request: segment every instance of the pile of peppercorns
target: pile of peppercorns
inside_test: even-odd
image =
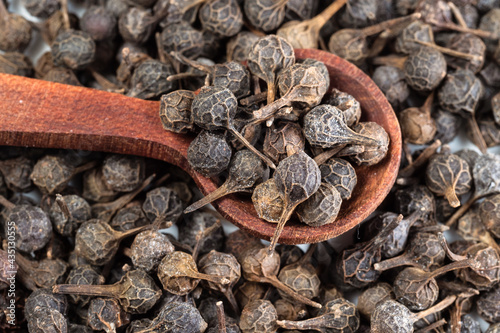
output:
[[[0,72],[95,88],[145,99],[161,99],[160,119],[166,129],[180,133],[199,132],[189,148],[188,161],[200,174],[226,177],[221,188],[203,199],[193,195],[194,184],[182,171],[161,162],[134,157],[83,152],[4,147],[0,149],[0,268],[0,328],[7,331],[52,332],[285,332],[308,331],[331,332],[481,332],[478,315],[491,325],[487,332],[500,332],[500,156],[486,149],[500,144],[500,0],[344,0],[326,1],[280,0],[81,0],[70,4],[86,8],[80,17],[69,12],[67,0],[22,1],[33,22],[9,12],[4,0],[0,0]],[[388,142],[375,126],[361,123],[359,102],[341,91],[326,92],[329,77],[323,64],[310,59],[296,61],[292,48],[322,48],[352,62],[369,74],[387,97],[399,117],[405,145],[404,159],[395,187],[374,218],[362,225],[351,246],[333,249],[327,241],[310,247],[306,254],[295,246],[275,245],[280,229],[293,212],[312,227],[333,221],[343,200],[348,200],[357,179],[351,163],[362,165],[383,158]],[[258,216],[279,226],[270,248],[241,231],[225,235],[217,213],[202,207],[223,195],[238,191],[251,193]],[[52,48],[33,64],[23,53],[38,34]],[[451,150],[449,146],[462,128],[477,150]],[[16,270],[15,297],[9,294],[11,270]],[[9,323],[9,305],[14,299],[17,321]],[[173,225],[179,229],[178,238],[161,231]],[[452,231],[457,239],[448,243],[442,234]],[[347,300],[356,290],[360,294],[356,305]],[[12,225],[15,229],[15,242],[8,242]],[[269,169],[277,168],[270,179]]]

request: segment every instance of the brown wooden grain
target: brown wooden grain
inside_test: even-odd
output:
[[[136,155],[159,159],[179,166],[191,175],[202,192],[206,194],[216,189],[216,183],[192,170],[186,159],[188,146],[194,136],[177,134],[165,131],[162,127],[159,118],[159,102],[141,100],[120,95],[86,88],[65,85],[10,75],[0,74],[0,145],[91,150]],[[310,227],[293,220],[286,225],[279,241],[288,244],[315,243],[337,236],[356,226],[373,212],[388,194],[397,176],[401,153],[401,135],[397,118],[385,97],[371,79],[355,66],[336,56],[324,51],[298,48],[295,52],[298,59],[313,58],[324,62],[330,72],[331,86],[353,95],[360,103],[363,110],[363,121],[374,121],[383,126],[389,134],[391,140],[387,157],[375,166],[357,168],[358,182],[350,200],[344,203],[337,220],[331,224],[316,228]],[[214,206],[226,218],[237,226],[260,238],[270,239],[276,226],[258,218],[249,197],[230,195],[215,202]]]

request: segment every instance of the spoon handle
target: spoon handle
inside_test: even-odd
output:
[[[0,100],[3,106],[0,116],[0,143],[5,145],[92,150],[126,154],[132,154],[160,159],[179,166],[191,174],[193,174],[185,157],[192,137],[168,132],[162,128],[159,118],[159,103],[132,98],[117,94],[82,87],[78,87],[4,74],[0,74]]]

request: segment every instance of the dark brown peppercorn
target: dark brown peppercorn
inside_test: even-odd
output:
[[[105,280],[103,276],[96,271],[89,265],[83,265],[71,269],[66,280],[66,284],[83,285],[100,285],[104,284]],[[76,294],[69,294],[70,300],[75,304],[80,304],[83,306],[87,305],[90,300],[90,297]]]
[[[340,210],[342,202],[342,199],[340,194],[336,187],[328,183],[322,182],[316,192],[306,200],[297,206],[297,214],[300,221],[310,226],[317,227],[332,223],[335,221]]]
[[[201,32],[193,28],[185,20],[177,23],[173,23],[166,26],[161,34],[161,46],[164,52],[168,54],[172,51],[181,53],[183,55],[189,58],[194,58],[200,55],[203,47],[203,37]]]
[[[357,183],[357,176],[354,167],[347,161],[343,159],[339,158],[330,158],[327,162],[320,165],[319,168],[320,169],[322,182],[326,182],[332,185],[337,189],[340,194],[342,200],[346,200],[350,199],[353,191]]]
[[[52,225],[48,216],[41,208],[25,204],[19,205],[14,205],[9,202],[6,213],[6,221],[13,223],[14,224],[4,223],[4,234],[9,236],[8,228],[14,226],[16,238],[15,240],[16,248],[27,253],[41,249],[47,244],[52,236]],[[5,206],[4,202],[1,204]]]
[[[139,7],[130,7],[127,12],[121,15],[118,21],[118,27],[120,34],[123,38],[126,41],[137,44],[144,44],[150,37],[153,31],[154,26],[153,21],[153,17],[150,10],[138,8]]]
[[[242,31],[233,37],[227,42],[226,47],[226,56],[228,61],[236,61],[241,62],[246,60],[248,55],[251,51],[253,44],[260,38],[252,32]]]
[[[58,293],[76,295],[88,295],[106,297],[111,297],[117,299],[122,308],[127,312],[134,314],[142,314],[147,312],[155,305],[162,295],[161,289],[157,286],[152,278],[148,274],[141,270],[133,270],[126,273],[119,282],[112,285],[73,285],[71,284],[57,285],[53,287],[53,292]]]
[[[57,11],[60,7],[60,0],[24,0],[24,6],[28,12],[32,15],[36,17],[45,19],[49,17]]]
[[[273,178],[270,179],[256,186],[252,194],[252,201],[256,211],[259,217],[269,222],[276,223],[279,221],[284,209],[284,202]]]
[[[226,285],[231,282],[228,278],[223,276],[203,274],[199,272],[192,256],[184,252],[179,251],[175,251],[166,254],[161,261],[158,267],[158,277],[164,289],[169,292],[176,295],[186,295],[194,290],[200,282],[200,279],[206,280],[214,283]]]
[[[30,316],[28,322],[28,332],[68,332],[68,321],[66,317],[62,314],[56,310],[48,307],[38,307],[40,308],[35,308],[33,312]]]
[[[337,333],[335,332],[352,333],[357,332],[360,322],[359,314],[354,303],[342,298],[338,298],[325,304],[316,317],[296,322],[284,320],[285,321],[277,321],[277,323],[280,327],[288,329],[297,329],[301,330],[308,329],[312,329],[316,331],[328,333]]]
[[[205,30],[210,31],[221,37],[231,37],[238,33],[241,29],[243,25],[243,16],[240,8],[236,0],[214,0],[203,4],[199,10],[199,17],[204,31]]]
[[[161,260],[166,254],[175,250],[173,246],[166,235],[163,234],[156,230],[146,230],[136,235],[132,244],[130,247],[131,259],[134,267],[141,269],[149,273],[155,271]]]
[[[361,315],[362,315],[369,320],[375,309],[377,304],[386,300],[390,299],[394,300],[395,298],[391,285],[385,282],[381,282],[370,288],[369,288],[362,292],[358,299],[358,305],[357,307]]]
[[[287,157],[289,153],[294,153],[299,150],[303,150],[305,146],[305,139],[302,133],[302,129],[299,124],[292,122],[281,122],[272,126],[266,130],[266,134],[264,139],[263,150],[266,155],[274,162],[277,164],[282,160]]]
[[[193,130],[193,124],[191,118],[191,105],[194,98],[194,92],[187,90],[176,90],[161,97],[159,114],[164,129],[177,133],[184,133]]]
[[[103,179],[112,190],[118,192],[129,192],[135,189],[144,181],[145,175],[145,162],[143,158],[137,157],[118,155],[109,155],[104,160],[102,166]]]
[[[77,195],[67,195],[60,198],[61,202],[54,202],[50,208],[49,215],[56,231],[63,236],[73,236],[80,224],[88,220],[92,217],[91,212],[91,207],[85,199]],[[60,206],[62,205],[66,207],[65,208]],[[65,212],[66,208],[67,212]]]
[[[438,195],[446,197],[452,207],[456,207],[460,206],[460,202],[457,196],[470,192],[472,180],[469,168],[467,162],[456,155],[452,154],[435,154],[429,162],[426,172],[426,183],[431,191]]]
[[[100,6],[92,6],[86,10],[80,21],[81,30],[86,32],[96,41],[100,41],[104,40],[113,39],[116,33],[116,27],[117,21],[114,15],[109,11],[105,8]]]
[[[404,70],[407,83],[415,90],[425,92],[434,90],[446,76],[446,62],[442,53],[432,48],[426,47],[420,47],[417,52],[410,54],[404,64]]]
[[[267,82],[268,88],[267,100],[268,104],[274,101],[276,92],[275,83],[278,76],[281,71],[289,67],[295,63],[295,57],[292,45],[290,44],[284,39],[275,35],[270,35],[261,38],[256,42],[255,42],[248,56],[248,66],[251,73]],[[245,4],[249,3],[249,6],[252,6],[253,1],[246,1]]]
[[[155,332],[153,331],[177,333],[197,333],[204,332],[208,325],[203,319],[196,307],[188,302],[173,301],[165,304],[160,310],[158,314],[151,322],[145,331]]]
[[[85,32],[70,29],[59,33],[52,44],[52,53],[53,61],[56,66],[61,66],[69,68],[73,70],[80,70],[85,68],[94,61],[96,52],[96,46],[90,35]]]
[[[226,170],[229,165],[232,155],[232,151],[223,134],[216,132],[202,130],[198,135],[189,145],[187,156],[188,161],[193,169],[206,177],[209,177],[217,175]]]
[[[274,252],[275,247],[285,224],[287,222],[297,205],[304,201],[317,191],[321,182],[321,176],[320,171],[316,163],[303,151],[300,151],[281,161],[273,176],[278,190],[284,202],[284,210],[281,216],[269,247],[269,253]]]
[[[91,300],[88,308],[87,325],[91,327],[94,330],[103,330],[111,332],[117,328],[124,326],[130,322],[130,315],[124,312],[120,306],[119,302],[115,299],[98,297]]]
[[[162,219],[165,221],[170,221],[174,224],[179,219],[182,213],[183,206],[182,202],[174,191],[166,187],[158,187],[151,190],[146,194],[146,198],[143,203],[142,208],[147,218],[153,223],[156,219]]]
[[[378,141],[364,135],[361,135],[350,129],[345,122],[345,118],[343,115],[341,110],[334,106],[328,105],[320,105],[315,107],[305,115],[303,127],[304,129],[304,134],[309,143],[313,146],[324,148],[332,148],[338,145],[347,144],[372,145],[377,145]]]
[[[496,288],[484,293],[480,297],[477,302],[477,308],[478,312],[481,317],[489,322],[494,323],[498,322],[500,319],[500,288],[496,286]]]
[[[19,15],[9,13],[6,8],[4,2],[0,2],[0,27],[3,32],[0,38],[0,50],[7,52],[23,52],[27,47],[31,40],[31,26],[25,18]]]
[[[270,301],[264,300],[252,300],[244,307],[241,314],[239,326],[243,333],[273,333],[277,331],[277,326],[276,321],[278,318],[276,310]]]
[[[242,192],[252,192],[254,187],[260,183],[268,179],[269,175],[269,170],[266,165],[264,165],[260,158],[248,149],[244,149],[236,152],[229,166],[228,175],[225,182],[218,188],[203,198],[192,204],[184,210],[184,213],[189,213],[202,207],[211,202],[231,193]]]
[[[92,219],[80,225],[77,231],[75,239],[75,249],[78,255],[81,256],[93,265],[101,266],[111,261],[118,250],[119,244],[122,239],[136,234],[146,227],[142,227],[123,232],[116,231],[108,224],[95,219]]]
[[[33,66],[30,59],[23,54],[18,52],[6,52],[0,56],[0,73],[1,73],[31,77],[33,72]]]
[[[168,76],[172,75],[174,71],[171,65],[154,59],[149,59],[142,62],[135,70],[131,79],[131,89],[128,91],[127,96],[145,99],[155,98],[163,94],[173,91],[177,86],[176,82],[167,81]]]
[[[244,0],[244,11],[248,19],[253,26],[267,32],[277,29],[282,23],[285,17],[285,7],[288,0],[262,0],[252,1]]]
[[[25,192],[30,190],[32,186],[30,175],[32,171],[33,167],[33,161],[24,156],[19,156],[19,157],[11,159],[0,161],[0,172],[3,176],[4,181],[6,186],[12,191],[19,192]]]

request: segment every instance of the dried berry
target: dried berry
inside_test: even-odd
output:
[[[148,273],[156,270],[161,260],[166,254],[175,250],[174,247],[169,240],[167,236],[161,233],[157,230],[146,230],[138,234],[137,234],[131,246],[130,245],[131,259],[134,267],[141,269]]]
[[[241,267],[234,255],[228,254],[212,250],[198,261],[200,272],[209,275],[219,276],[227,279],[230,282],[226,284],[215,283],[210,281],[203,282],[208,285],[209,289],[222,292],[228,300],[235,311],[238,312],[239,308],[232,290],[241,277]]]
[[[168,81],[167,77],[173,74],[174,71],[171,65],[157,60],[150,59],[142,62],[135,70],[131,79],[131,89],[128,91],[127,96],[145,99],[153,98],[172,91],[176,88],[176,83]]]
[[[477,309],[480,316],[489,322],[494,323],[498,322],[500,318],[500,288],[496,286],[496,288],[489,291],[481,295],[477,302]]]
[[[322,182],[316,192],[306,200],[297,206],[296,211],[300,221],[310,226],[319,227],[328,224],[333,223],[336,219],[341,207],[342,201],[340,193],[337,188],[329,183]]]
[[[321,178],[322,182],[326,182],[334,186],[338,191],[342,200],[346,200],[350,199],[353,191],[357,183],[357,176],[355,170],[351,164],[347,161],[343,159],[339,158],[330,158],[327,162],[320,165],[319,167],[321,174]]]
[[[239,325],[242,333],[258,333],[262,332],[271,333],[276,332],[278,328],[276,322],[278,318],[276,310],[270,301],[266,300],[252,300],[243,308],[240,319]]]
[[[116,299],[98,297],[91,300],[88,308],[87,323],[88,326],[95,330],[104,330],[110,332],[129,323],[130,321],[130,315],[123,311],[119,303]]]
[[[382,271],[405,265],[408,265],[418,267],[424,270],[432,271],[442,266],[444,262],[446,255],[442,247],[439,239],[435,234],[426,232],[420,232],[410,237],[405,252],[399,256],[388,259],[375,264],[374,267],[377,270]]]
[[[179,230],[179,239],[181,239],[183,243],[193,248],[196,246],[197,238],[200,232],[204,232],[219,222],[218,218],[211,212],[197,211],[185,216],[183,223],[178,226]],[[223,246],[224,236],[222,228],[217,228],[204,237],[200,241],[199,248],[200,254],[208,253],[213,250],[220,251]]]
[[[426,172],[426,183],[431,191],[438,195],[446,197],[452,207],[456,207],[460,206],[460,202],[457,196],[470,192],[472,180],[467,162],[456,155],[452,154],[447,154],[441,153],[433,156],[429,162]]]
[[[181,53],[183,55],[189,58],[194,58],[200,55],[203,44],[203,37],[201,32],[191,27],[190,24],[184,21],[179,21],[181,22],[168,24],[161,33],[161,46],[163,51],[168,54],[172,51]]]
[[[474,264],[473,260],[465,259],[441,267],[431,272],[427,272],[417,267],[408,267],[402,270],[396,277],[394,281],[394,292],[397,300],[411,310],[424,310],[429,308],[437,301],[439,294],[439,288],[435,279],[438,276],[450,271],[468,267]]]
[[[164,129],[177,133],[184,133],[193,130],[193,124],[191,120],[191,104],[194,98],[194,93],[187,90],[177,90],[161,96],[160,107],[160,119]]]
[[[369,288],[362,292],[358,299],[358,305],[357,307],[361,315],[370,320],[372,314],[376,308],[377,304],[386,300],[394,300],[395,298],[391,285],[385,282],[381,282],[372,287]]]
[[[430,314],[440,311],[452,304],[455,300],[457,296],[449,296],[434,306],[424,311],[417,313],[413,313],[404,305],[394,300],[388,300],[378,303],[371,317],[371,333],[410,333],[414,332],[414,323]],[[398,320],[394,320],[394,318],[398,318]]]
[[[68,332],[68,321],[66,317],[62,314],[56,310],[48,307],[38,307],[40,308],[35,308],[33,312],[30,316],[28,322],[28,332]]]
[[[174,251],[166,254],[161,261],[158,267],[158,277],[165,290],[176,295],[186,295],[195,289],[201,279],[218,284],[226,285],[231,282],[228,278],[223,276],[203,274],[199,272],[192,256],[184,252]]]
[[[229,89],[234,94],[237,99],[244,97],[250,94],[250,76],[248,70],[240,62],[230,61],[219,64],[208,66],[198,61],[194,61],[186,57],[179,53],[172,52],[172,55],[181,62],[197,70],[207,73],[207,76],[205,80],[205,86],[209,82],[214,86],[220,86]],[[177,78],[182,78],[186,75],[182,74],[170,76],[167,80],[173,80]]]
[[[285,7],[288,1],[286,0],[265,0],[249,1],[245,0],[243,8],[246,16],[252,25],[257,28],[267,32],[274,30],[281,25],[285,17]]]
[[[269,248],[270,253],[274,252],[275,247],[284,226],[290,217],[297,205],[304,201],[317,191],[321,182],[321,176],[320,171],[316,163],[306,154],[302,150],[295,154],[281,161],[273,176],[278,190],[284,202],[284,209],[275,232],[272,238]]]
[[[410,91],[408,85],[405,80],[405,73],[400,69],[396,67],[390,66],[380,66],[375,69],[372,76],[372,79],[383,92],[388,100],[395,109],[397,110],[402,108],[406,102],[410,94]]]
[[[277,30],[277,35],[286,39],[291,43],[294,48],[307,48],[318,49],[318,41],[321,29],[330,19],[336,12],[340,10],[347,0],[337,0],[332,3],[319,14],[313,18],[301,21],[291,21],[284,24]],[[290,3],[288,0],[287,9]]]
[[[256,42],[255,42],[248,56],[248,66],[251,73],[256,76],[266,81],[268,89],[267,98],[268,104],[273,102],[275,100],[276,90],[276,80],[281,71],[291,66],[295,63],[295,57],[292,45],[284,39],[275,35],[270,35],[261,38]],[[245,7],[254,5],[252,1],[245,1]],[[270,15],[264,12],[263,15]],[[282,3],[287,2],[283,0]]]
[[[134,314],[142,314],[147,312],[155,305],[162,295],[161,289],[157,286],[152,278],[148,274],[141,270],[133,270],[126,273],[120,281],[112,285],[75,285],[71,284],[57,285],[53,287],[53,292],[56,293],[76,295],[88,295],[114,298],[118,300],[122,308],[127,312]]]
[[[479,206],[479,212],[481,219],[481,221],[485,226],[495,237],[500,238],[500,224],[497,222],[500,221],[500,195],[498,194],[486,198]]]
[[[206,177],[209,177],[217,175],[226,170],[229,165],[232,155],[232,151],[223,134],[217,132],[202,130],[194,140],[190,143],[187,154],[187,158],[190,165],[193,169]]]
[[[336,107],[341,110],[343,114],[345,119],[345,123],[349,126],[353,126],[359,123],[361,116],[361,106],[359,102],[351,95],[334,88],[324,97],[323,104],[328,104]],[[307,61],[302,62],[307,64]]]
[[[3,176],[4,181],[6,186],[12,191],[19,192],[25,192],[30,190],[32,186],[30,175],[32,171],[33,167],[33,162],[25,156],[19,156],[19,157],[11,159],[0,161],[0,172]]]
[[[246,60],[248,55],[251,51],[251,48],[256,41],[260,38],[253,33],[248,31],[240,31],[237,35],[233,37],[227,42],[226,47],[226,56],[228,61],[236,61],[241,62]]]
[[[173,333],[200,333],[205,331],[208,325],[203,319],[197,308],[188,302],[172,301],[174,302],[167,302],[160,310],[158,314],[151,322],[144,331],[148,332],[161,331],[169,331]]]
[[[441,109],[438,109],[433,115],[434,120],[436,125],[436,133],[434,137],[435,140],[440,140],[444,144],[448,143],[454,139],[457,135],[462,125],[462,118],[458,115],[452,113]]]
[[[56,201],[52,205],[49,212],[49,215],[56,231],[63,236],[73,236],[80,224],[88,220],[92,217],[91,212],[91,207],[85,199],[77,195],[65,195],[67,196],[56,197]]]
[[[252,192],[253,188],[260,183],[267,180],[269,171],[267,167],[264,165],[259,157],[249,150],[246,149],[236,152],[229,166],[228,175],[225,182],[217,189],[198,201],[192,204],[184,210],[185,214],[189,213],[202,207],[230,193],[243,192]]]
[[[16,260],[21,270],[19,274],[20,279],[25,273],[28,279],[32,281],[38,288],[48,288],[64,281],[64,276],[66,272],[68,265],[66,262],[61,259],[50,259],[46,258],[39,261],[28,260],[18,252],[16,255]]]
[[[258,299],[263,299],[266,290],[264,286],[260,283],[245,281],[237,290],[235,293],[235,297],[239,304],[240,308],[244,308],[250,301]]]
[[[469,125],[473,134],[474,142],[480,149],[484,153],[486,150],[486,145],[477,125],[474,115],[480,98],[482,97],[483,91],[483,87],[480,80],[476,77],[472,71],[464,69],[459,69],[448,75],[444,83],[438,92],[438,97],[440,105],[444,110],[462,115],[469,121]]]
[[[302,129],[299,124],[292,122],[279,122],[277,125],[275,124],[266,130],[263,147],[263,151],[273,162],[278,163],[289,155],[289,153],[293,154],[299,150],[303,150],[305,146],[305,139],[302,133]]]
[[[34,290],[26,300],[25,305],[25,315],[28,319],[33,313],[36,308],[41,308],[45,307],[53,309],[63,315],[67,315],[69,305],[67,299],[65,295],[56,294],[52,292],[50,288],[40,289]]]
[[[388,134],[382,126],[374,122],[360,122],[351,129],[360,136],[367,138],[373,142],[377,143],[374,145],[360,145],[356,144],[350,145],[340,151],[337,156],[348,156],[350,161],[351,161],[357,165],[363,165],[368,166],[377,164],[386,157],[389,147],[390,140]]]
[[[207,130],[228,129],[234,135],[250,150],[257,155],[271,167],[275,167],[271,160],[259,151],[244,138],[241,133],[236,130],[234,126],[234,119],[236,115],[238,102],[234,94],[229,89],[218,86],[207,86],[202,88],[200,92],[194,99],[192,105],[192,117],[195,124]]]
[[[345,122],[342,112],[336,107],[329,105],[319,105],[308,112],[304,118],[304,134],[309,143],[314,146],[325,148],[332,148],[339,145],[346,144],[373,145],[378,145],[378,141],[366,136],[358,134],[349,128]]]
[[[42,249],[50,240],[52,236],[52,225],[48,216],[41,208],[33,206],[27,204],[15,205],[6,200],[4,197],[0,197],[0,202],[7,210],[2,214],[5,214],[4,235],[10,235],[12,232],[12,227],[14,227],[15,236],[15,247],[19,250],[28,253]]]
[[[101,41],[106,40],[113,39],[116,33],[116,27],[117,21],[114,15],[108,10],[104,7],[98,6],[92,6],[86,10],[80,21],[81,30],[86,32],[96,41]]]
[[[0,38],[0,50],[7,52],[15,51],[22,52],[26,49],[31,40],[31,26],[25,18],[19,15],[9,13],[6,8],[4,2],[0,2],[0,27],[4,32]]]
[[[80,70],[85,68],[94,61],[96,50],[96,46],[90,35],[86,32],[75,30],[67,30],[58,34],[52,45],[52,53],[53,61],[56,66],[61,66],[69,68],[73,70]]]
[[[17,52],[6,52],[0,56],[0,73],[1,73],[31,77],[33,73],[33,66],[30,59],[21,53]]]
[[[414,107],[403,110],[399,114],[400,124],[404,140],[409,143],[416,144],[425,144],[434,139],[437,130],[435,122],[431,115],[431,109],[434,95],[432,92],[426,100],[423,106],[419,108]]]
[[[78,167],[72,165],[61,156],[47,155],[38,160],[34,166],[30,177],[33,182],[43,193],[52,194],[63,191],[73,176],[94,166],[94,161]]]
[[[89,265],[81,265],[70,270],[68,276],[66,280],[66,284],[81,285],[100,285],[104,284],[105,280],[103,276],[96,271]],[[90,300],[90,297],[76,294],[69,294],[70,299],[73,303],[77,304],[81,304],[83,306],[87,305]]]
[[[300,329],[298,330],[312,329],[319,332],[332,333],[340,332],[351,333],[357,332],[360,324],[360,320],[358,311],[353,303],[340,297],[339,299],[333,300],[325,304],[316,317],[301,321],[296,322],[285,320],[278,320],[277,323],[280,327],[288,329]]]
[[[249,248],[244,253],[239,259],[241,263],[242,273],[244,278],[249,281],[272,284],[276,288],[287,294],[289,299],[290,298],[294,300],[317,308],[321,308],[321,305],[300,294],[281,282],[276,276],[279,270],[280,260],[280,256],[275,252],[268,254],[268,251],[262,245]]]
[[[374,264],[381,261],[381,249],[387,236],[398,224],[402,217],[400,215],[399,218],[393,221],[384,228],[374,237],[370,241],[356,244],[350,248],[344,249],[336,259],[335,264],[330,267],[334,275],[334,278],[338,285],[346,289],[358,288],[366,286],[371,283],[376,281],[381,274],[373,268]]]
[[[243,25],[243,16],[240,8],[236,0],[214,0],[216,1],[205,2],[199,10],[199,16],[203,29],[209,31],[213,32],[217,35],[224,37],[230,37],[236,35],[241,29]]]
[[[158,187],[151,190],[146,194],[146,198],[143,203],[142,208],[147,218],[152,222],[157,219],[161,219],[175,223],[180,217],[182,213],[183,206],[182,202],[173,190],[166,187]]]
[[[118,250],[119,244],[124,238],[134,235],[145,229],[147,226],[137,228],[124,232],[116,231],[108,224],[96,219],[92,219],[81,224],[76,233],[75,240],[75,249],[77,253],[90,263],[94,265],[101,266],[111,261]]]
[[[258,216],[263,219],[269,222],[276,223],[279,221],[284,209],[284,202],[277,187],[274,179],[271,178],[266,181],[256,186],[252,194],[252,200],[253,204]]]

